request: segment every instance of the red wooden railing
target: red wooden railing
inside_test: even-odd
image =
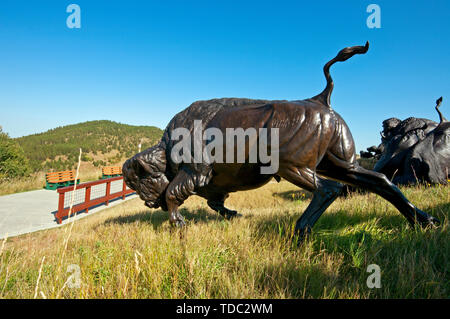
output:
[[[108,205],[111,200],[121,197],[125,199],[126,195],[136,192],[132,189],[128,189],[123,179],[123,175],[118,177],[115,177],[76,185],[76,191],[79,192],[79,190],[85,189],[85,195],[84,202],[77,204],[73,206],[71,211],[71,215],[77,212],[85,210],[87,214],[89,209],[90,208],[100,204],[104,204]],[[66,193],[74,190],[74,186],[68,186],[63,188],[58,189],[59,197],[58,210],[55,216],[57,220],[58,224],[61,224],[62,218],[68,216],[69,212],[69,206],[65,207],[65,203]],[[91,200],[91,188],[96,185],[100,185],[101,184],[106,184],[106,188],[105,195]],[[111,194],[111,183],[118,180],[122,180],[123,182],[122,190],[118,192]]]

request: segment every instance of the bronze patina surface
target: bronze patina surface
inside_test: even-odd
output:
[[[329,70],[336,61],[344,61],[356,54],[362,54],[367,52],[369,44],[345,48],[324,66],[324,72],[327,82],[326,88],[319,94],[309,99],[290,101],[273,101],[230,98],[196,102],[175,116],[168,125],[160,142],[156,145],[134,156],[125,162],[123,169],[124,178],[128,186],[136,191],[148,207],[159,207],[169,212],[170,223],[183,227],[185,221],[177,209],[190,195],[195,194],[206,198],[209,206],[226,218],[234,217],[237,213],[224,207],[224,202],[230,192],[260,187],[273,178],[278,179],[283,178],[300,187],[313,193],[313,198],[306,210],[296,223],[296,232],[302,237],[309,232],[319,217],[336,198],[342,189],[343,183],[368,190],[381,196],[393,204],[406,218],[412,224],[418,223],[422,226],[437,225],[439,221],[413,205],[385,175],[360,167],[356,161],[355,148],[353,138],[344,120],[331,108],[330,97],[334,85]],[[279,128],[279,165],[276,173],[267,175],[259,173],[262,163],[174,163],[170,155],[175,142],[171,138],[172,131],[180,126],[193,132],[194,120],[201,120],[204,128],[215,127],[223,131],[227,128]]]
[[[440,121],[439,123],[427,119],[411,117],[402,121],[396,118],[391,118],[383,121],[383,130],[381,133],[381,143],[378,147],[374,146],[367,148],[368,152],[361,152],[361,156],[366,158],[375,157],[377,161],[373,170],[384,174],[397,185],[408,185],[420,183],[431,184],[447,184],[450,172],[450,124],[442,114],[439,108],[442,102],[442,97],[437,100],[435,109],[438,113]]]

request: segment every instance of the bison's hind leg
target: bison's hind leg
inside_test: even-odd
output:
[[[337,182],[320,178],[317,178],[317,189],[313,194],[313,198],[309,205],[301,217],[297,221],[295,229],[295,233],[302,239],[311,232],[311,229],[318,219],[324,212],[334,201],[339,195],[343,187],[343,185]]]
[[[301,217],[297,220],[295,228],[295,235],[299,236],[300,241],[304,239],[305,236],[310,233],[312,228],[318,219],[338,196],[342,189],[343,185],[337,182],[323,179],[316,175],[315,171],[308,168],[300,168],[293,167],[283,170],[281,176],[293,184],[309,191],[313,192],[313,198],[309,205]]]
[[[396,207],[405,217],[411,225],[415,225],[417,222],[423,227],[432,226],[436,226],[440,224],[439,220],[422,211],[412,204],[394,184],[388,180],[384,174],[364,169],[355,162],[353,163],[346,163],[337,161],[333,161],[333,164],[330,164],[326,170],[319,172],[323,175],[329,178],[360,188],[373,192],[384,198]]]

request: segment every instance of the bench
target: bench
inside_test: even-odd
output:
[[[111,166],[107,166],[102,168],[102,179],[110,178],[115,177],[122,176],[122,168],[120,167]]]
[[[52,172],[46,173],[46,182],[45,189],[52,190],[54,190],[58,188],[63,187],[74,185],[75,181],[75,178],[76,174],[74,170],[70,170],[72,171],[68,171]],[[81,179],[77,179],[77,184],[79,184]]]

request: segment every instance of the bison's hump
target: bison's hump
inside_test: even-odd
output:
[[[174,116],[166,128],[163,135],[163,141],[165,148],[169,148],[173,145],[170,141],[171,132],[175,129],[182,127],[187,129],[192,132],[193,130],[195,120],[201,120],[203,128],[204,129],[208,123],[212,120],[217,113],[224,108],[230,107],[249,106],[253,106],[262,105],[275,102],[283,102],[281,101],[275,101],[258,99],[238,98],[217,98],[219,99],[203,100],[194,102],[188,107]]]
[[[186,128],[192,133],[194,129],[194,120],[202,120],[202,130],[204,130],[208,124],[216,115],[220,111],[224,108],[233,107],[252,106],[258,106],[276,102],[287,102],[285,101],[275,101],[258,99],[238,98],[217,98],[219,99],[203,100],[194,102],[188,107],[174,116],[165,129],[160,145],[166,150],[166,154],[168,161],[169,170],[168,175],[173,178],[178,172],[180,168],[180,164],[176,164],[171,160],[170,153],[174,145],[177,141],[171,139],[171,135],[174,129],[179,128]],[[197,164],[185,164],[193,175],[204,176],[211,176],[211,165],[203,163]]]

